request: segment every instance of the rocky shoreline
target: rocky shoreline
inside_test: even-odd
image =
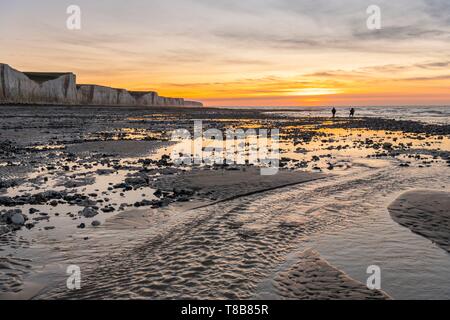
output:
[[[384,119],[357,118],[353,119],[305,118],[288,119],[276,116],[269,116],[261,110],[235,110],[204,108],[122,107],[108,108],[104,107],[2,106],[3,116],[0,120],[0,238],[3,248],[12,248],[16,239],[33,239],[38,244],[44,238],[58,237],[59,241],[76,236],[79,244],[94,245],[101,239],[91,241],[96,232],[111,230],[111,221],[127,221],[122,227],[146,229],[155,225],[156,221],[168,219],[173,215],[190,216],[213,204],[225,206],[231,200],[292,185],[328,179],[388,165],[397,170],[425,170],[430,167],[446,169],[450,166],[450,141],[446,126],[430,126],[410,121],[396,122]],[[174,143],[170,138],[171,131],[178,128],[193,129],[193,121],[201,118],[205,129],[249,128],[280,129],[281,141],[280,173],[272,178],[261,177],[255,165],[232,166],[222,165],[175,166],[169,156]],[[244,222],[230,221],[225,223],[225,228],[236,231],[244,240],[251,239],[258,232],[252,229],[239,230]],[[19,274],[13,283],[5,282],[0,292],[8,292],[23,285],[22,272],[12,269]],[[302,233],[297,223],[282,224],[282,228]],[[298,294],[287,287],[286,299]]]

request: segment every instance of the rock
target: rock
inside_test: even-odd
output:
[[[154,193],[155,196],[159,198],[160,197],[162,196],[162,190],[161,189],[157,189]]]
[[[17,186],[17,181],[11,180],[7,181],[3,180],[0,180],[0,189],[5,189],[5,190],[11,187]]]
[[[191,196],[195,194],[195,192],[194,190],[188,189],[174,188],[173,191],[174,195],[177,196]]]
[[[98,211],[91,207],[86,207],[81,211],[81,215],[87,218],[91,218],[97,215],[98,215]]]
[[[14,206],[14,200],[12,198],[5,196],[0,196],[0,205],[3,206]]]
[[[86,228],[85,227],[85,223],[81,223],[81,224],[77,226],[77,228],[82,229]]]
[[[100,226],[101,225],[100,221],[96,220],[92,221],[91,225],[94,227]]]
[[[148,186],[148,180],[142,177],[131,177],[125,179],[125,184],[133,186],[135,188],[144,186]]]
[[[402,163],[398,166],[403,167],[409,167],[411,166],[407,163]]]
[[[20,213],[15,213],[11,218],[11,220],[12,224],[16,225],[20,225],[20,226],[25,224],[25,217]]]
[[[91,185],[95,183],[95,178],[91,177],[83,177],[85,178],[76,179],[67,181],[63,183],[63,186],[67,188],[76,188],[84,186]]]
[[[164,199],[159,201],[156,201],[152,206],[152,208],[159,208],[168,206],[171,202],[171,200],[167,198]]]
[[[29,211],[30,214],[33,214],[39,212],[39,210],[34,208],[30,208]]]
[[[102,208],[101,210],[106,213],[114,212],[115,210],[114,208],[109,206],[109,207]]]
[[[9,227],[4,225],[0,225],[0,236],[7,233],[11,231]]]
[[[14,223],[12,221],[13,216],[17,214],[22,214],[22,211],[19,209],[11,209],[2,214],[0,218],[0,221],[8,224]]]
[[[393,144],[388,142],[384,142],[386,143],[383,143],[383,149],[387,150],[391,150],[393,146]]]
[[[94,206],[98,203],[94,201],[89,199],[84,199],[82,200],[77,200],[77,205],[84,207],[96,207]]]
[[[145,199],[140,202],[141,206],[150,206],[154,204],[154,202],[149,200],[145,200]]]
[[[188,202],[190,201],[189,197],[185,196],[182,196],[176,199],[178,200],[176,201],[181,202]]]
[[[108,190],[117,189],[132,190],[132,186],[129,185],[125,183],[118,183],[120,184],[116,184],[110,189],[109,187]]]
[[[25,226],[29,231],[31,229],[34,228],[35,225],[32,223],[26,223]]]
[[[42,192],[40,195],[46,199],[48,200],[57,199],[62,199],[64,195],[64,193],[62,192],[50,190],[48,191]]]
[[[49,221],[49,217],[47,216],[43,217],[36,217],[32,218],[32,220],[37,222],[40,221],[46,220]]]
[[[106,175],[111,174],[116,172],[116,170],[114,169],[99,169],[95,172],[99,175]]]

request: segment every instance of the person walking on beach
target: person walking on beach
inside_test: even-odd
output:
[[[355,109],[353,108],[351,108],[350,113],[350,118],[353,118],[355,114]]]
[[[335,118],[337,110],[335,110],[337,109],[333,107],[332,112],[332,117]]]

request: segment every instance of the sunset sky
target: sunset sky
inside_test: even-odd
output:
[[[450,105],[450,0],[412,0],[382,1],[368,0],[159,0],[97,1],[73,0],[8,1],[0,0],[0,61],[22,71],[75,71],[79,83],[92,83],[137,90],[157,90],[161,95],[182,97],[203,101],[206,105],[249,106],[354,105]],[[66,8],[74,3],[82,9],[81,30],[73,31],[66,28]],[[366,27],[367,7],[372,4],[380,5],[382,16],[382,30],[370,30]]]

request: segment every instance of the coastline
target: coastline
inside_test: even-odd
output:
[[[128,106],[138,105],[147,106],[188,106],[203,107],[201,102],[185,100],[184,98],[176,98],[160,96],[156,91],[131,91],[120,88],[115,88],[93,84],[77,84],[75,73],[69,72],[21,72],[13,68],[6,64],[0,63],[0,100],[4,103],[35,104],[89,105]]]
[[[357,219],[370,219],[388,206],[377,198],[383,192],[394,193],[412,188],[425,181],[445,184],[450,162],[450,140],[447,133],[448,126],[427,125],[414,122],[367,118],[342,118],[310,117],[286,118],[256,110],[247,111],[205,108],[125,107],[60,107],[6,106],[0,123],[2,150],[0,154],[0,214],[6,218],[2,225],[0,258],[9,258],[5,272],[15,275],[14,280],[0,272],[2,297],[18,289],[26,297],[35,296],[36,285],[28,287],[30,283],[39,283],[43,288],[35,298],[114,298],[134,296],[160,298],[189,297],[249,298],[257,294],[257,287],[312,237],[353,223]],[[258,167],[250,165],[236,168],[201,166],[192,168],[175,166],[168,157],[171,151],[170,131],[179,128],[192,129],[193,121],[201,118],[207,128],[281,128],[280,176],[265,180],[257,175]],[[59,268],[68,263],[80,264],[86,274],[85,291],[68,294],[61,282],[66,273]],[[19,208],[30,228],[13,226],[7,220]],[[321,253],[322,249],[317,253],[339,270],[346,271]],[[102,282],[115,284],[117,291],[108,291]],[[133,273],[123,261],[130,261],[135,270],[150,270]],[[23,245],[14,248],[10,245],[23,238]],[[220,282],[224,269],[231,278]],[[142,281],[148,281],[147,291],[142,288]],[[169,275],[174,272],[180,273],[175,279]],[[130,282],[123,282],[126,274]]]

